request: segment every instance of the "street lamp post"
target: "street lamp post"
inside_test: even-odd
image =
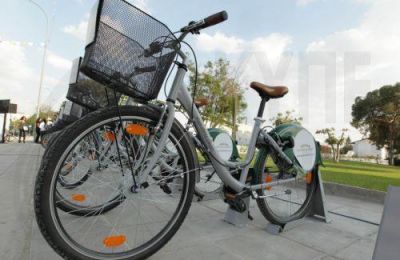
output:
[[[48,40],[49,32],[49,23],[48,16],[45,10],[39,4],[32,0],[28,0],[37,7],[39,8],[39,9],[43,14],[45,18],[46,24],[46,30],[43,54],[41,66],[40,76],[38,92],[37,103],[37,108],[36,112],[37,114],[37,118],[39,118],[40,114],[40,102],[42,89],[44,73],[46,59],[47,51]]]

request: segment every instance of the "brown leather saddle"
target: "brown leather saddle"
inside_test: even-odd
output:
[[[257,82],[252,82],[250,85],[251,88],[257,91],[259,95],[263,98],[280,98],[287,94],[288,92],[288,88],[284,86],[270,86]]]

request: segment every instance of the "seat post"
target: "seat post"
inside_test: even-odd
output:
[[[261,100],[258,112],[257,117],[262,118],[263,116],[264,111],[266,102],[270,99],[266,97],[261,97]]]

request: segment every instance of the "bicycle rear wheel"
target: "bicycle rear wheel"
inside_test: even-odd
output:
[[[279,225],[284,225],[292,221],[302,218],[309,212],[311,203],[316,189],[316,180],[315,176],[318,171],[318,166],[314,166],[316,167],[304,177],[294,176],[281,170],[272,171],[266,167],[268,153],[266,149],[260,149],[254,167],[256,170],[254,178],[256,184],[266,183],[274,181],[287,180],[293,177],[292,181],[265,188],[257,191],[257,195],[264,197],[257,199],[257,204],[264,217],[271,223]]]
[[[146,107],[120,107],[122,125],[117,114],[117,108],[109,108],[92,113],[76,123],[73,128],[69,128],[53,144],[38,174],[35,186],[35,210],[37,222],[42,233],[54,250],[63,257],[74,259],[144,259],[159,250],[178,230],[189,210],[193,194],[195,179],[195,162],[192,149],[185,133],[175,123],[171,131],[167,147],[175,153],[179,161],[174,170],[165,170],[165,164],[175,160],[166,159],[162,168],[159,163],[151,170],[151,175],[146,178],[140,175],[153,151],[147,150],[149,137],[157,132],[154,128],[159,120],[159,113]],[[92,172],[85,182],[74,189],[65,189],[58,182],[61,168],[77,150],[80,143],[93,132],[98,131],[103,140],[110,138],[116,140],[124,133],[129,125],[141,126],[148,131],[139,135],[130,135],[115,142],[103,162],[107,162],[107,167],[96,169],[92,153],[82,153],[83,157],[77,164],[87,163]],[[63,198],[67,198],[75,204],[94,209],[90,214],[79,216],[61,210],[56,204],[60,202],[57,193],[62,193]],[[100,211],[108,205],[107,201],[117,195],[123,196],[119,205],[106,213]],[[136,178],[137,188],[132,190]],[[134,170],[132,177],[131,166]],[[102,200],[104,204],[97,203]]]

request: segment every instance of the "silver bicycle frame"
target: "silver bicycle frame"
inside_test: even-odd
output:
[[[255,153],[257,140],[260,133],[261,126],[264,121],[261,117],[256,117],[250,140],[246,157],[244,161],[236,162],[227,161],[222,159],[214,147],[212,140],[204,124],[200,114],[196,106],[193,106],[193,100],[188,90],[184,87],[183,80],[187,70],[186,66],[187,62],[187,57],[182,51],[178,50],[178,54],[182,60],[177,71],[166,102],[165,111],[166,118],[158,144],[158,148],[152,156],[143,174],[147,175],[156,164],[166,143],[169,134],[175,118],[175,102],[179,101],[191,118],[198,137],[206,149],[206,153],[210,156],[211,163],[224,184],[229,186],[237,192],[241,192],[246,188],[250,190],[255,190],[263,188],[267,186],[273,186],[279,184],[279,181],[255,185],[246,185],[246,181],[250,165]],[[241,171],[240,180],[235,179],[230,172],[228,168],[236,168]],[[184,36],[179,37],[183,38]]]

